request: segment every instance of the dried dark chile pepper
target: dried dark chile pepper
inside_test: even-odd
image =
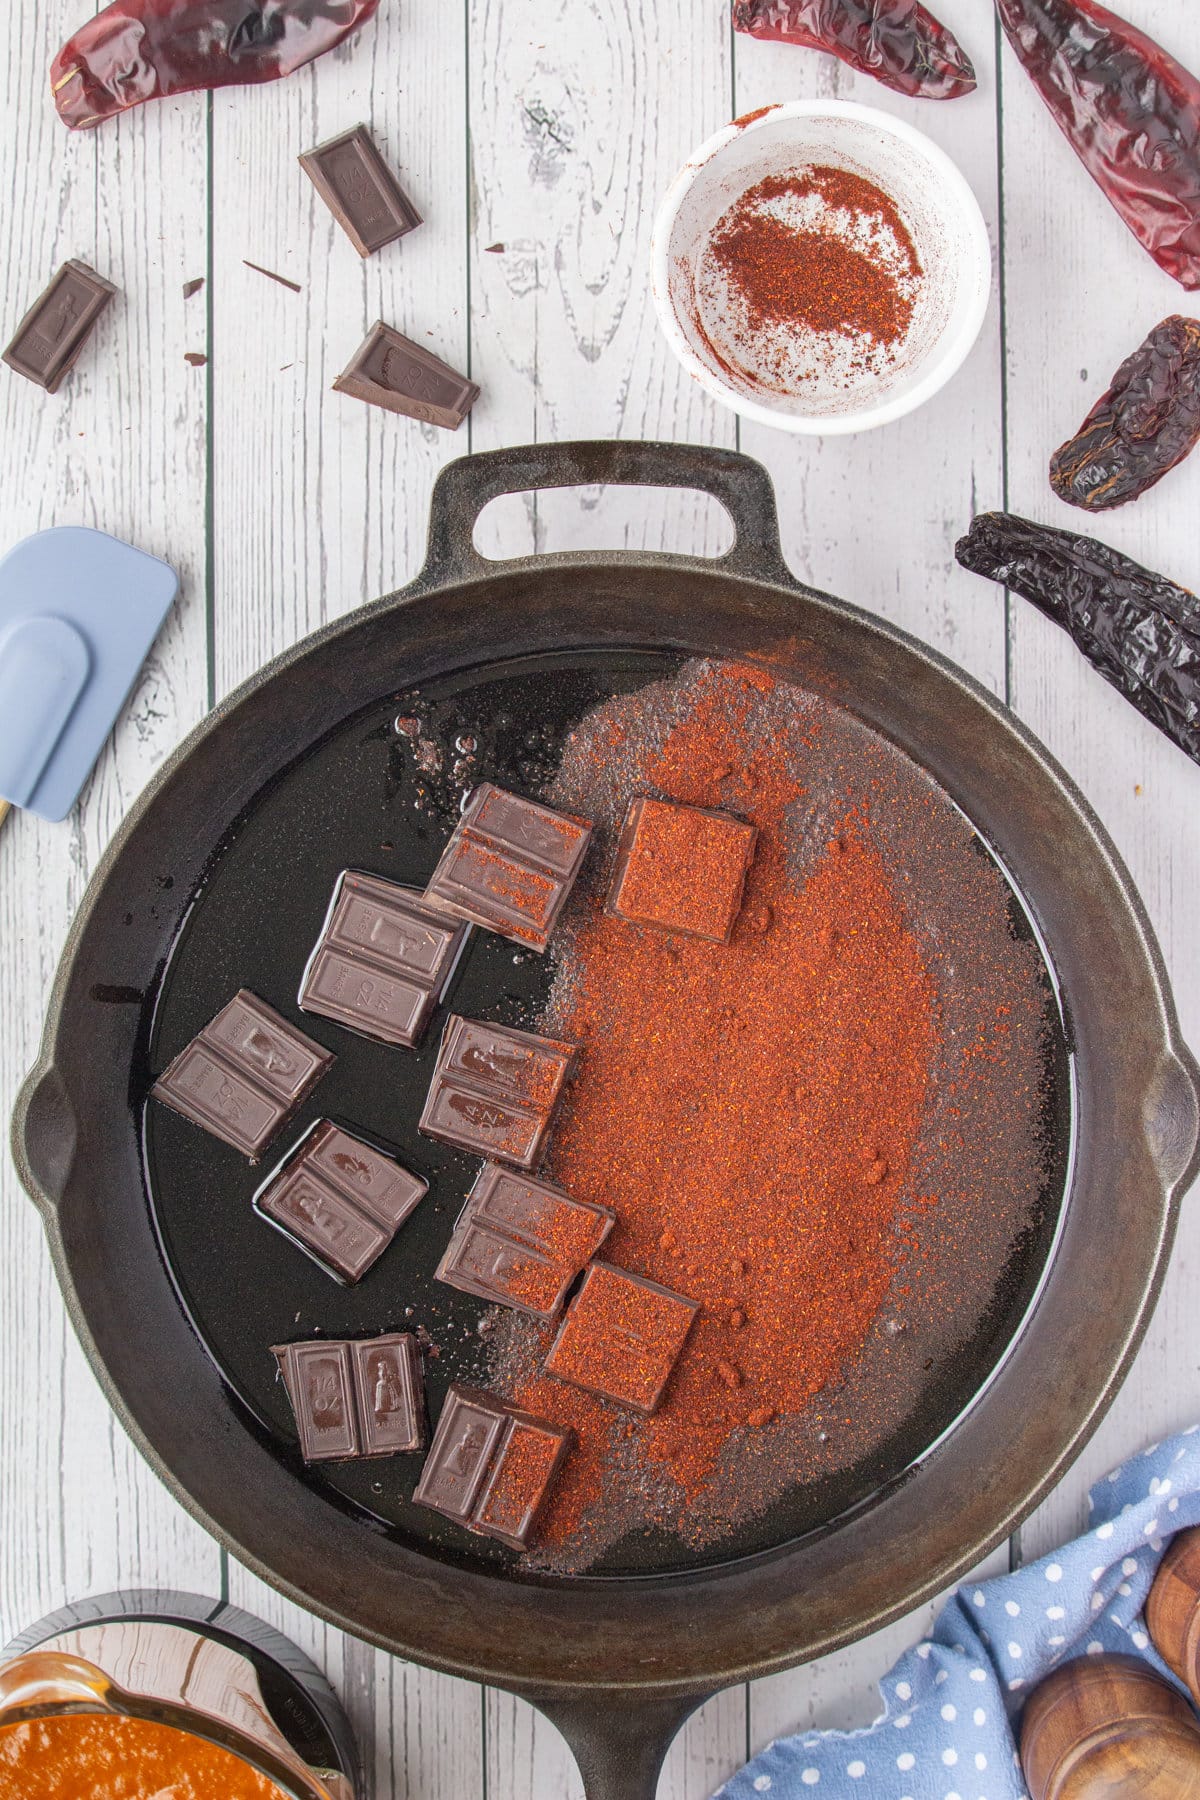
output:
[[[1010,43],[1076,153],[1135,236],[1167,273],[1189,289],[1200,287],[1200,81],[1151,38],[1093,0],[995,0],[999,16]]]
[[[785,41],[827,52],[903,94],[938,99],[954,98],[970,92],[977,86],[973,65],[951,32],[916,0],[733,0],[733,23],[737,30],[762,38]]]
[[[149,99],[236,84],[256,84],[284,77],[334,47],[374,14],[380,0],[115,0],[71,37],[58,53],[51,67],[51,88],[59,115],[71,129],[86,129]]]
[[[1175,316],[1164,320],[1118,370],[1108,390],[1094,406],[1078,432],[1055,452],[1050,463],[1050,484],[1062,500],[1091,511],[1111,509],[1135,499],[1155,484],[1200,442],[1200,320]]]
[[[1094,538],[1038,525],[1009,513],[979,514],[954,551],[961,566],[1003,584],[1023,596],[1068,633],[1093,666],[1148,719],[1200,764],[1200,598]]]

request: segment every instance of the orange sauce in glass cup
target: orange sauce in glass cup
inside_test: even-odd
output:
[[[0,1727],[0,1800],[286,1800],[280,1788],[239,1757],[191,1733],[149,1721],[110,1714],[76,1713],[57,1715]]]

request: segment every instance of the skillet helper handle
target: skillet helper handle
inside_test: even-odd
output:
[[[569,1691],[550,1693],[526,1691],[522,1694],[564,1735],[579,1768],[586,1800],[655,1800],[663,1762],[679,1729],[708,1696],[683,1697],[601,1690]]]
[[[1151,1155],[1164,1181],[1178,1193],[1184,1193],[1200,1171],[1200,1069],[1188,1050],[1180,1046],[1168,1051],[1150,1087],[1145,1104],[1145,1124]]]
[[[76,1153],[78,1134],[76,1117],[62,1077],[54,1066],[40,1062],[28,1075],[17,1096],[11,1127],[11,1152],[20,1182],[47,1218],[54,1216],[67,1186]]]
[[[735,451],[714,447],[661,442],[610,440],[586,440],[506,448],[461,459],[443,468],[433,488],[427,560],[417,584],[421,588],[447,585],[494,572],[506,564],[482,556],[474,547],[473,532],[480,513],[489,502],[505,494],[580,486],[612,485],[684,488],[709,494],[725,507],[735,526],[735,542],[726,555],[708,560],[713,568],[755,580],[793,586],[795,582],[783,559],[776,499],[771,479],[761,464]]]

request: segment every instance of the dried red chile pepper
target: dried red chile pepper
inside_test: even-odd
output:
[[[785,41],[827,52],[903,94],[938,99],[954,98],[972,91],[977,86],[972,63],[950,31],[916,0],[734,0],[733,21],[736,29],[761,38]]]
[[[334,47],[375,13],[380,0],[117,0],[85,23],[57,54],[51,68],[51,85],[58,114],[71,129],[86,129],[149,99],[237,84],[256,84],[284,77]]]
[[[1118,370],[1108,390],[1094,406],[1077,433],[1054,453],[1050,465],[1050,484],[1062,500],[1090,511],[1111,509],[1135,499],[1152,487],[1200,442],[1200,320],[1174,316],[1162,321]]]
[[[999,16],[1010,43],[1072,147],[1135,236],[1167,273],[1189,289],[1200,287],[1200,81],[1152,39],[1093,0],[995,0]]]
[[[1200,602],[1195,595],[1094,538],[1038,525],[1011,514],[993,513],[977,516],[954,552],[961,566],[992,579],[1021,594],[1068,633],[1093,666],[1147,718],[1200,764]]]

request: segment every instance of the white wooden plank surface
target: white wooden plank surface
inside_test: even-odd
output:
[[[696,29],[696,6],[684,0],[466,0],[471,51],[472,231],[472,343],[475,371],[486,392],[473,417],[474,449],[549,439],[622,436],[733,443],[734,422],[682,373],[659,337],[649,299],[649,245],[657,200],[691,148],[728,119],[731,76],[728,32]],[[619,495],[576,490],[529,501],[524,511],[496,507],[494,528],[480,535],[481,548],[492,555],[581,546],[715,550],[720,525],[711,508],[688,498],[649,508]]]
[[[332,391],[332,383],[379,316],[463,369],[468,354],[463,25],[448,7],[383,8],[369,30],[290,80],[253,90],[226,90],[214,98],[211,218],[213,223],[214,675],[219,696],[316,625],[409,580],[423,559],[430,487],[438,468],[470,447],[466,425],[456,435],[396,418]],[[363,120],[427,223],[374,258],[361,259],[295,163],[297,154]],[[302,284],[299,295],[246,267],[245,258]]]
[[[185,579],[181,599],[73,818],[59,827],[14,815],[0,837],[0,1108],[7,1119],[18,1084],[36,1052],[45,997],[71,916],[108,837],[145,780],[204,709],[204,389],[182,359],[187,340],[182,286],[193,245],[205,243],[204,195],[173,177],[192,154],[186,121],[169,108],[159,120],[124,120],[109,140],[67,139],[45,96],[45,70],[61,35],[57,6],[17,9],[1,76],[0,178],[6,247],[2,333],[5,343],[26,306],[68,255],[90,262],[125,290],[101,322],[87,365],[52,399],[17,378],[0,381],[2,545],[50,523],[98,525],[173,560]],[[0,1171],[0,1332],[10,1395],[0,1432],[0,1638],[70,1597],[143,1583],[211,1590],[219,1575],[217,1549],[165,1492],[116,1425],[67,1324],[38,1223],[5,1155]]]
[[[950,106],[910,103],[809,54],[729,37],[724,1],[650,0],[464,0],[463,9],[388,5],[361,40],[283,85],[161,104],[84,139],[65,136],[43,91],[49,56],[80,16],[69,0],[13,9],[0,140],[0,188],[10,254],[0,288],[3,335],[61,259],[83,255],[125,290],[66,389],[51,402],[6,372],[0,380],[0,547],[49,522],[92,522],[171,558],[185,575],[183,599],[73,821],[57,829],[15,817],[0,836],[0,1095],[6,1110],[35,1049],[46,991],[70,917],[103,845],[144,780],[207,704],[311,627],[409,578],[422,561],[429,488],[442,462],[470,448],[575,436],[652,436],[741,445],[769,465],[779,487],[786,550],[798,573],[916,630],[1011,700],[1074,773],[1126,855],[1161,937],[1187,1035],[1200,1043],[1200,960],[1190,903],[1200,881],[1199,772],[1131,713],[1044,622],[953,566],[952,543],[977,503],[1078,523],[1048,492],[1044,463],[1145,329],[1186,302],[1130,241],[1070,156],[1007,52],[997,83],[994,41],[975,0],[941,0],[977,63],[980,93]],[[949,150],[972,181],[1003,259],[1004,313],[997,292],[978,347],[950,389],[918,415],[864,439],[800,440],[738,426],[679,373],[659,340],[648,297],[647,252],[656,200],[689,150],[730,116],[778,98],[827,93],[854,97],[915,120]],[[224,1559],[160,1488],[112,1422],[66,1324],[35,1220],[5,1159],[0,1217],[0,1345],[21,1380],[0,1424],[0,1634],[73,1595],[133,1581],[219,1590],[277,1622],[327,1667],[367,1739],[377,1800],[503,1795],[532,1800],[579,1794],[563,1740],[522,1703],[386,1659],[299,1612]],[[875,1684],[902,1645],[928,1625],[928,1609],[859,1647],[714,1701],[682,1733],[665,1769],[660,1800],[701,1800],[752,1748],[793,1727],[865,1724],[878,1708]],[[1080,1524],[1087,1479],[1152,1435],[1200,1415],[1200,1369],[1194,1347],[1200,1220],[1193,1200],[1151,1335],[1122,1395],[1078,1468],[1026,1528],[1015,1553],[1033,1554]],[[720,512],[701,498],[580,492],[497,504],[480,529],[490,554],[580,546],[721,549],[728,536]],[[380,315],[475,375],[485,395],[457,438],[375,413],[329,390],[366,328]],[[295,153],[364,118],[428,220],[400,245],[363,265],[295,168]],[[1200,581],[1200,460],[1104,525],[1102,534],[1195,587]],[[1186,0],[1126,0],[1128,12],[1184,53],[1193,51]],[[299,296],[244,267],[246,257],[302,284]],[[185,304],[181,282],[203,273],[210,285]],[[184,350],[208,351],[208,369],[189,369]]]
[[[1010,420],[1008,484],[1011,508],[1051,524],[1070,526],[1080,515],[1053,497],[1045,478],[1049,452],[1076,428],[1120,361],[1163,316],[1198,309],[1137,247],[1039,111],[1011,55],[1003,69]],[[1017,602],[1010,635],[1013,703],[1080,783],[1113,836],[1143,895],[1171,971],[1185,1035],[1200,1044],[1200,942],[1194,928],[1195,897],[1200,881],[1200,771],[1123,703],[1048,623]],[[1084,1523],[1086,1485],[1135,1448],[1200,1417],[1200,1377],[1194,1331],[1200,1270],[1200,1194],[1184,1203],[1180,1233],[1164,1293],[1136,1370],[1069,1480],[1050,1498],[1022,1533],[1022,1550],[1036,1556]],[[1137,503],[1105,516],[1097,534],[1194,589],[1200,586],[1200,458],[1194,457]],[[1196,63],[1195,21],[1172,0],[1137,0],[1136,20],[1178,54]],[[1052,210],[1038,203],[1048,190],[1057,196]]]

